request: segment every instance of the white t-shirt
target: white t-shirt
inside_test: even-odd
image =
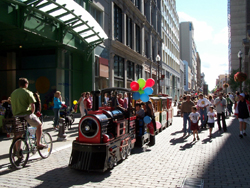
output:
[[[214,112],[210,112],[210,111],[207,113],[208,121],[206,122],[210,123],[214,123],[215,122],[214,118],[215,114]]]
[[[197,123],[200,116],[201,115],[197,112],[193,113],[194,112],[190,113],[189,118],[190,116],[190,120],[194,123]]]
[[[197,106],[202,108],[206,106],[207,105],[209,105],[209,101],[205,98],[201,99],[199,99],[197,103]]]

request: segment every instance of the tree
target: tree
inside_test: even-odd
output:
[[[233,92],[237,91],[240,86],[240,82],[236,82],[234,79],[234,75],[239,71],[237,68],[236,70],[232,70],[231,75],[230,73],[228,83],[230,87]]]

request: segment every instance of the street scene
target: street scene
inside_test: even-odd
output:
[[[250,0],[212,0],[208,1],[192,0],[15,0],[0,0],[0,131],[0,187],[87,187],[119,187],[206,188],[249,188],[250,149],[248,149],[250,142],[250,81],[249,77]]]
[[[219,134],[217,126],[215,126],[212,139],[208,138],[209,133],[208,130],[202,130],[199,134],[201,140],[193,142],[193,136],[183,137],[182,124],[182,117],[174,117],[174,123],[156,136],[156,145],[144,151],[140,148],[135,148],[130,156],[112,170],[102,173],[90,173],[74,170],[68,167],[71,152],[72,141],[77,135],[77,123],[73,125],[72,130],[66,131],[68,140],[63,142],[57,142],[56,132],[51,130],[52,124],[51,120],[45,123],[45,130],[50,132],[53,138],[53,151],[50,157],[44,160],[39,156],[30,160],[25,168],[18,170],[13,170],[9,169],[8,150],[12,140],[1,137],[1,172],[0,181],[1,187],[100,187],[181,187],[185,179],[193,178],[204,181],[204,187],[249,187],[250,185],[248,173],[250,152],[248,148],[250,141],[250,137],[245,137],[241,141],[238,137],[238,122],[233,116],[226,120],[228,127],[228,132]]]

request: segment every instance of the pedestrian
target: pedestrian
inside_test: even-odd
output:
[[[225,109],[227,105],[226,99],[223,97],[223,93],[219,93],[219,98],[218,96],[215,100],[215,104],[217,113],[217,122],[219,130],[220,131],[221,131],[221,127],[220,120],[222,116],[222,121],[224,133],[225,132],[227,131],[227,128],[225,120]]]
[[[54,105],[53,109],[54,113],[54,129],[57,130],[58,130],[59,126],[60,110],[60,109],[62,106],[62,100],[61,93],[60,91],[56,91],[54,95]]]
[[[123,106],[126,110],[128,107],[128,102],[127,93],[124,93],[124,104]]]
[[[90,112],[92,109],[92,103],[90,97],[90,92],[86,92],[85,98],[84,101],[85,114],[87,115],[89,110]]]
[[[245,99],[249,101],[249,96],[248,92],[245,91]]]
[[[156,127],[155,116],[154,108],[152,103],[149,99],[148,103],[147,101],[145,107],[144,112],[145,110],[145,116],[149,116],[151,118],[151,122],[152,122],[154,128],[154,132],[156,131]],[[150,143],[149,141],[148,146],[151,146],[155,145],[155,135],[151,135],[150,133]]]
[[[193,132],[193,138],[194,136],[193,141],[195,141],[196,140],[195,135],[196,133],[197,137],[197,140],[199,140],[198,131],[199,129],[198,122],[200,118],[200,115],[197,111],[197,109],[194,105],[192,108],[192,114],[191,112],[189,116],[191,123],[191,129]]]
[[[234,105],[235,103],[234,108],[235,110],[237,106],[237,102],[239,101],[239,94],[241,94],[237,91],[236,90],[235,98],[235,102]]]
[[[229,95],[226,96],[227,106],[227,110],[229,114],[227,115],[231,116],[232,112],[232,110],[233,102],[229,96]]]
[[[84,101],[86,93],[87,92],[83,92],[81,95],[81,97],[79,99],[77,104],[79,104],[80,114],[81,112],[81,117],[85,116],[87,114],[85,112]]]
[[[188,133],[190,136],[191,130],[191,124],[189,116],[192,111],[192,107],[195,106],[194,102],[191,101],[190,98],[191,100],[191,95],[188,94],[184,97],[186,97],[186,101],[183,102],[181,106],[181,117],[183,117],[183,137],[186,136],[187,128],[186,130],[187,121],[188,123]]]
[[[236,108],[235,110],[235,114],[238,120],[239,120],[240,127],[240,132],[239,137],[242,138],[243,138],[243,134],[245,136],[247,136],[246,131],[246,124],[249,123],[249,119],[250,115],[249,116],[250,108],[250,103],[249,101],[245,99],[245,94],[243,93],[242,92],[239,96],[239,102],[238,100]]]
[[[199,94],[199,99],[197,103],[197,104],[199,111],[201,123],[201,128],[203,128],[201,129],[206,128],[207,112],[207,108],[205,107],[209,106],[209,101],[205,98],[204,98],[202,93]]]
[[[119,104],[117,104],[121,107],[125,106],[124,105],[124,100],[121,98],[123,98],[123,94],[121,92],[120,94],[119,92],[118,97],[117,99]]]
[[[11,96],[10,98],[9,96],[7,100],[3,100],[1,101],[2,105],[6,110],[5,111],[4,118],[12,118],[13,117],[11,105]]]
[[[144,104],[138,103],[135,105],[136,109],[136,118],[141,119],[143,119],[145,115],[145,111],[140,107]]]
[[[212,131],[214,127],[215,118],[214,120],[215,116],[216,118],[216,113],[214,112],[214,108],[215,107],[211,106],[209,107],[209,111],[207,115],[208,119],[207,124],[208,122],[209,130],[209,137],[212,138]]]

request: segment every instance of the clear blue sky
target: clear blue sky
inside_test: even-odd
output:
[[[201,72],[205,72],[205,80],[209,86],[209,90],[214,89],[216,82],[216,78],[221,74],[227,73],[228,69],[228,43],[227,8],[227,0],[176,0],[176,7],[179,17],[179,22],[188,21],[192,21],[194,25],[194,36],[197,49],[200,55],[201,61]]]

